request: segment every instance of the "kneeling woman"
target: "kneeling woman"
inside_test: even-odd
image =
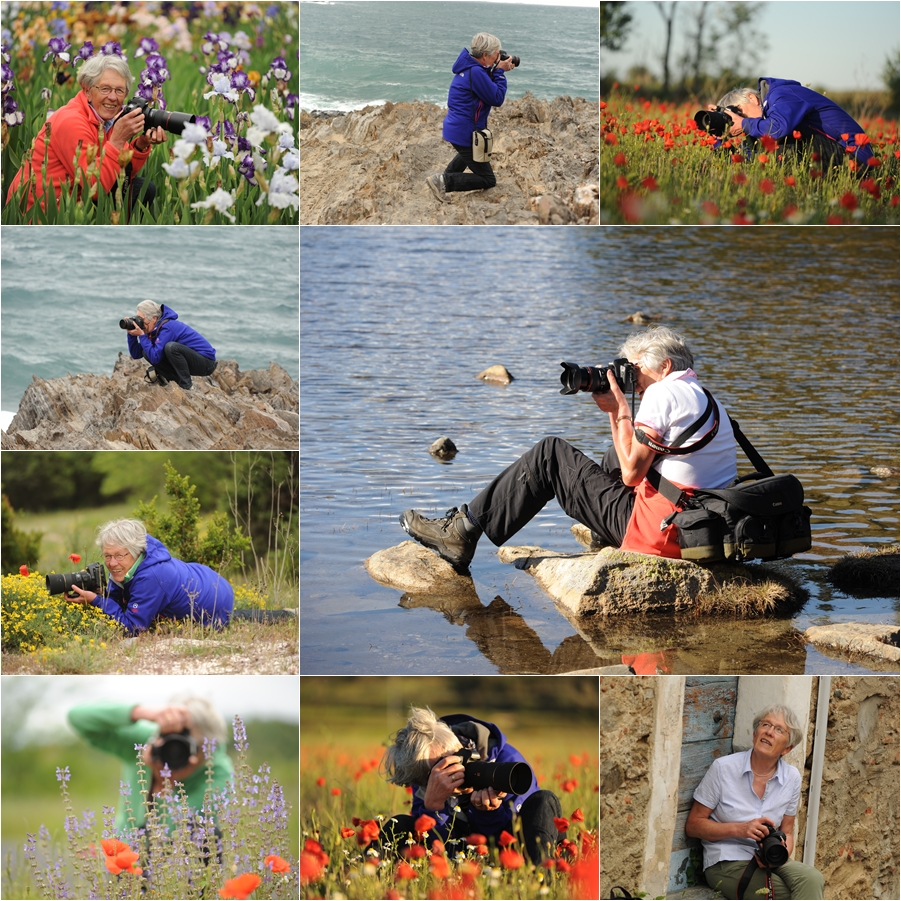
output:
[[[772,706],[755,717],[751,750],[735,753],[715,760],[694,793],[694,803],[685,825],[685,834],[702,840],[705,878],[711,888],[729,898],[759,898],[765,887],[768,898],[823,899],[824,877],[811,866],[789,859],[783,865],[768,869],[759,867],[758,843],[769,834],[771,826],[785,833],[785,846],[790,857],[794,845],[793,830],[800,796],[801,776],[798,770],[781,759],[802,739],[799,723],[791,710],[782,706]]]
[[[72,586],[72,591],[80,596],[76,603],[92,603],[131,633],[144,632],[156,618],[180,619],[222,626],[228,623],[232,613],[234,594],[230,583],[210,568],[197,563],[187,563],[173,557],[162,543],[148,533],[141,521],[124,519],[107,523],[99,529],[97,543],[101,548],[110,579],[107,597]]]

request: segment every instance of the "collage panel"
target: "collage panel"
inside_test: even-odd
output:
[[[598,744],[598,677],[396,677],[301,677],[301,828],[304,838],[302,881],[307,881],[307,897],[381,898],[385,897],[488,898],[598,898]]]

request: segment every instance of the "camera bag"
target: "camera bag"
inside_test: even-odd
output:
[[[476,162],[489,162],[493,149],[493,135],[487,127],[483,129],[473,131],[472,142],[473,160]]]
[[[679,509],[662,521],[661,532],[672,523],[677,527],[682,559],[705,563],[729,560],[744,561],[756,559],[769,560],[788,557],[811,549],[810,508],[804,505],[804,487],[794,475],[775,475],[741,430],[737,422],[730,418],[734,436],[757,471],[737,479],[723,489],[680,489],[652,467],[647,476],[649,483]],[[708,407],[704,414],[669,447],[653,443],[654,449],[663,454],[688,454],[706,444],[703,438],[687,449],[678,447],[697,431],[710,413],[712,398],[708,393]],[[714,426],[708,434],[714,433],[719,420],[714,412]]]

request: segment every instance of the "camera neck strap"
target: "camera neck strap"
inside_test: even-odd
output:
[[[765,887],[767,891],[764,897],[768,899],[775,899],[775,892],[772,880],[772,870],[768,867],[761,867],[756,856],[751,858],[742,874],[737,886],[735,898],[739,899],[743,899],[753,876],[757,869],[763,869],[765,874]]]
[[[710,443],[717,434],[719,426],[719,411],[713,397],[707,389],[702,389],[707,399],[707,406],[699,418],[681,433],[671,445],[663,445],[648,436],[641,428],[635,427],[634,433],[637,440],[659,454],[667,456],[674,455],[685,455],[701,449]],[[695,443],[686,449],[681,447],[689,438],[693,437],[710,416],[713,411],[713,424],[710,430]]]

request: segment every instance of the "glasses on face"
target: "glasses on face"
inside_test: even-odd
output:
[[[127,557],[131,556],[128,552],[121,554],[105,555],[103,556],[104,562],[108,564],[112,562],[119,562],[126,559]]]
[[[103,96],[107,96],[113,93],[119,98],[123,98],[126,96],[127,92],[125,88],[115,88],[108,85],[98,85],[94,88],[99,91]]]
[[[771,723],[767,721],[763,721],[760,725],[761,728],[767,728],[771,729],[775,732],[777,736],[782,737],[787,734],[787,730],[780,726]]]

